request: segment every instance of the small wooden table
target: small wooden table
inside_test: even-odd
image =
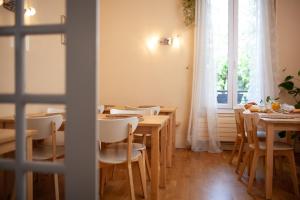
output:
[[[13,151],[15,151],[16,147],[16,143],[15,130],[13,129],[0,129],[0,155],[6,153]],[[27,161],[31,161],[32,159],[32,135],[37,133],[33,130],[27,130],[26,133],[26,149],[27,153],[26,157]],[[27,199],[32,200],[33,198],[33,181],[32,172],[27,172]]]
[[[258,114],[259,120],[258,124],[262,125],[265,128],[266,132],[266,178],[265,185],[266,195],[266,199],[271,199],[272,197],[272,192],[273,172],[273,154],[274,132],[277,131],[300,131],[300,117],[299,115],[295,115],[294,114],[295,118],[289,119],[280,119],[266,118],[262,118],[267,114],[260,113]]]
[[[174,152],[176,147],[175,148],[176,142],[176,113],[177,107],[166,106],[162,106],[160,110],[160,115],[168,115],[170,119],[169,120],[169,129],[167,139],[168,137],[167,146],[167,165],[168,167],[172,167],[173,159]]]

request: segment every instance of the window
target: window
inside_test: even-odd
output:
[[[249,87],[249,79],[251,66],[254,59],[256,47],[256,5],[255,0],[212,0],[212,18],[214,53],[214,57],[215,63],[218,69],[217,74],[217,101],[220,108],[232,108],[235,104],[244,103],[248,100],[247,95]]]

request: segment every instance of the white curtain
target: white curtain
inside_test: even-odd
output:
[[[188,142],[190,143],[192,151],[199,151],[220,152],[220,144],[217,129],[217,115],[216,117],[217,102],[216,98],[217,92],[217,68],[214,62],[213,53],[214,52],[213,45],[212,19],[211,0],[197,0],[196,3],[195,36],[195,53],[193,73],[193,78],[192,99],[188,135]],[[207,128],[202,125],[206,124]]]
[[[252,65],[250,69],[250,78],[248,96],[248,100],[253,101],[260,102],[260,100],[265,101],[267,96],[276,97],[278,91],[277,87],[278,81],[276,75],[278,75],[277,71],[276,44],[276,17],[275,12],[276,4],[276,0],[253,0],[257,2],[256,3],[256,9],[253,14],[256,18],[256,27],[254,27],[255,35],[256,38],[252,38],[257,41],[256,42],[252,58]]]

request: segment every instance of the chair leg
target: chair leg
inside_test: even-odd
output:
[[[134,185],[133,180],[132,167],[131,163],[129,164],[128,165],[128,174],[129,178],[130,188],[131,199],[134,200],[135,200],[135,198]]]
[[[236,138],[233,149],[231,155],[229,159],[229,164],[233,164],[232,163],[234,156],[235,153],[238,147],[239,139],[237,136]]]
[[[142,186],[144,197],[146,200],[147,198],[147,193],[146,178],[145,162],[145,158],[144,156],[140,158],[138,162],[139,166],[141,180]]]
[[[239,152],[238,153],[237,164],[236,169],[236,173],[238,173],[241,161],[242,161],[242,157],[244,149],[244,142],[245,144],[244,139],[242,139],[240,143]]]
[[[294,156],[294,152],[292,151],[290,151],[287,155],[289,162],[291,171],[291,175],[293,182],[294,190],[297,197],[299,197],[299,191],[298,184],[297,173],[295,160]]]
[[[250,152],[249,156],[248,169],[248,175],[250,178],[250,175],[252,164],[253,159],[254,155],[253,156],[254,152]]]
[[[146,167],[149,180],[151,181],[151,169],[149,160],[148,155],[146,149],[144,150],[145,152],[144,153],[145,157]]]
[[[249,161],[250,151],[248,150],[245,155],[242,163],[242,167],[239,173],[239,179],[238,177],[239,181],[243,175],[245,169],[248,164]]]
[[[59,185],[58,178],[58,174],[54,174],[54,180],[55,194],[55,199],[58,200],[59,200]]]
[[[252,192],[253,185],[254,179],[256,175],[256,170],[259,156],[259,152],[258,151],[254,151],[252,162],[252,164],[250,172],[250,176],[248,184],[248,191],[249,193]]]

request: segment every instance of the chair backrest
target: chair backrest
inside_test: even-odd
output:
[[[122,141],[126,139],[127,139],[129,130],[129,123],[131,126],[131,131],[134,132],[137,127],[138,123],[138,118],[136,117],[127,117],[129,118],[124,118],[104,119],[100,119],[98,120],[100,133],[99,136],[100,141],[106,143],[113,143]]]
[[[136,109],[150,109],[151,111],[151,115],[159,115],[160,110],[160,106],[140,106]]]
[[[97,107],[98,109],[98,113],[102,114],[103,113],[105,108],[104,105],[101,105]]]
[[[110,114],[131,114],[146,115],[150,115],[151,111],[150,110],[146,110],[132,109],[116,109],[114,108],[110,110]]]
[[[253,145],[256,147],[254,148],[259,148],[259,144],[258,143],[259,141],[257,135],[257,126],[255,120],[256,117],[254,113],[252,113],[248,110],[244,111],[243,113],[245,124],[245,129],[247,133],[247,135],[248,143]]]
[[[53,113],[65,113],[65,109],[63,108],[47,108],[46,112],[50,114]]]
[[[246,137],[245,133],[244,120],[243,112],[246,110],[244,108],[238,107],[239,108],[234,108],[234,112],[235,118],[236,123],[237,133],[243,135],[241,136],[245,138]]]
[[[28,118],[27,121],[27,129],[30,129],[37,130],[37,134],[33,135],[32,139],[35,140],[45,139],[49,137],[53,132],[58,130],[62,124],[63,120],[63,116],[61,115],[53,115],[51,116],[36,117]]]

